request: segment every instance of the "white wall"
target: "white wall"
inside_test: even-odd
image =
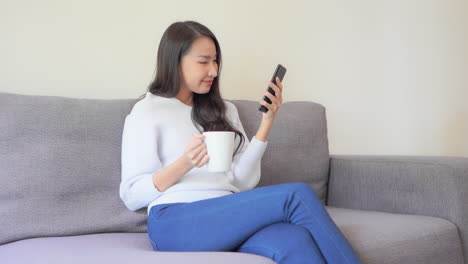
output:
[[[322,103],[327,109],[329,131],[330,151],[335,154],[446,155],[468,156],[468,15],[468,0],[386,0],[242,1],[129,1],[99,0],[65,1],[1,0],[0,5],[0,91],[26,94],[49,95],[89,98],[135,98],[142,94],[153,77],[158,44],[163,31],[173,22],[180,20],[196,20],[208,26],[218,36],[223,52],[222,92],[225,98],[259,100],[277,62],[288,67],[284,95],[285,101],[308,100]]]

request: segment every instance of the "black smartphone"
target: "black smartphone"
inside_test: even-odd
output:
[[[279,77],[280,81],[282,81],[286,72],[286,68],[280,64],[278,64],[275,70],[272,78],[271,81],[272,82],[276,85],[276,77]],[[266,106],[261,105],[258,110],[265,113],[269,110],[265,107]],[[272,103],[270,99],[266,96],[264,96],[263,99],[264,100],[268,103],[270,104]],[[268,92],[269,92],[273,95],[275,95],[275,91],[270,87],[268,87]]]

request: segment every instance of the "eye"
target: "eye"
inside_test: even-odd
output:
[[[207,64],[207,62],[199,62],[199,64]]]

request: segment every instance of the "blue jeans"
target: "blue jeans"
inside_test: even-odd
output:
[[[155,250],[166,251],[234,251],[250,253],[264,256],[272,259],[279,263],[360,263],[359,259],[348,242],[330,217],[315,193],[309,185],[302,183],[290,183],[259,188],[230,195],[188,203],[181,203],[163,204],[152,207],[148,219],[148,234],[152,245]]]

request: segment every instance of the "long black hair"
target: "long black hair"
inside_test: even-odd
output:
[[[160,42],[157,58],[156,75],[148,89],[150,93],[163,97],[171,98],[176,96],[180,89],[180,78],[179,65],[182,59],[189,51],[194,40],[203,37],[209,37],[214,43],[216,48],[218,69],[218,75],[214,79],[209,92],[205,94],[201,94],[193,93],[193,103],[191,115],[192,121],[200,133],[211,131],[232,131],[239,138],[239,142],[233,155],[237,155],[245,141],[243,134],[230,123],[226,116],[226,106],[221,96],[219,88],[219,83],[221,64],[221,52],[219,44],[214,34],[205,26],[197,22],[190,21],[172,23],[166,30],[163,35]],[[203,128],[201,132],[199,126]]]

